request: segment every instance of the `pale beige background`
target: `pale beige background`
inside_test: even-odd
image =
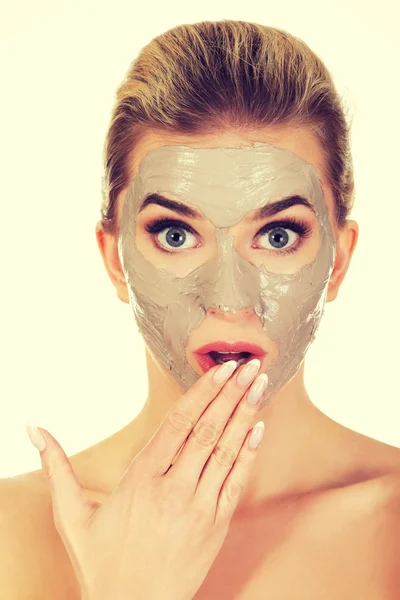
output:
[[[103,439],[130,421],[141,410],[147,391],[143,346],[129,306],[119,302],[103,266],[94,233],[100,202],[101,151],[115,92],[131,61],[151,38],[180,23],[227,18],[246,20],[282,28],[305,40],[326,62],[353,117],[353,148],[357,196],[353,217],[360,222],[361,234],[353,263],[337,300],[328,306],[317,337],[306,360],[306,382],[314,402],[333,419],[370,436],[400,447],[399,336],[399,235],[400,225],[399,154],[400,135],[398,62],[400,58],[398,28],[400,9],[397,0],[374,3],[363,0],[324,1],[242,2],[204,0],[198,3],[173,0],[164,3],[124,1],[52,0],[3,0],[0,17],[1,95],[1,277],[0,478],[39,468],[39,455],[26,437],[25,422],[29,418],[55,435],[69,455]]]

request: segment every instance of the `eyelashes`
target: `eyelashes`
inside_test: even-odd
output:
[[[257,235],[263,235],[267,233],[271,230],[276,228],[289,229],[295,232],[302,238],[310,237],[312,233],[312,229],[307,223],[300,219],[298,220],[291,217],[287,217],[281,220],[273,221],[267,224],[260,229]]]
[[[159,219],[155,219],[145,225],[145,229],[148,233],[152,234],[156,234],[169,227],[178,227],[196,235],[196,231],[188,224],[182,221],[176,219],[166,218],[161,218]]]
[[[159,241],[154,241],[155,235],[166,229],[171,228],[177,228],[188,232],[194,236],[198,233],[188,224],[184,222],[177,219],[165,218],[156,218],[150,222],[145,225],[145,230],[153,236],[153,242],[159,251],[168,254],[177,254],[176,252],[167,250],[167,249],[160,245]]]
[[[264,250],[280,254],[291,253],[297,251],[302,244],[304,240],[312,235],[312,229],[305,221],[291,217],[286,218],[270,222],[265,225],[257,232],[256,237],[260,237],[275,229],[285,230],[289,229],[299,235],[300,243],[294,244],[287,248],[271,250],[265,247]],[[144,225],[145,230],[154,237],[154,236],[168,228],[178,228],[188,232],[194,236],[198,235],[196,231],[187,223],[178,219],[166,218],[157,218]],[[167,250],[156,242],[156,245],[159,250],[168,254],[176,254],[176,252]]]

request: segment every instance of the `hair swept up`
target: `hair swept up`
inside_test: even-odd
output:
[[[354,180],[352,159],[350,149],[350,125],[347,121],[343,106],[329,73],[322,60],[301,40],[283,30],[245,21],[223,20],[179,25],[156,37],[147,44],[131,64],[122,83],[117,90],[109,126],[103,148],[103,163],[101,221],[103,230],[107,233],[116,234],[116,202],[121,191],[127,187],[132,177],[132,160],[136,145],[147,131],[167,131],[179,134],[210,134],[229,129],[250,130],[274,125],[305,126],[312,130],[320,142],[325,160],[325,177],[333,192],[336,205],[336,220],[339,227],[343,226],[354,202]]]

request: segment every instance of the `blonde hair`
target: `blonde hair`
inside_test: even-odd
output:
[[[104,232],[116,234],[116,203],[120,192],[126,188],[133,176],[133,158],[136,145],[144,134],[150,131],[172,132],[178,134],[214,134],[228,129],[249,130],[270,126],[306,126],[314,132],[320,143],[325,160],[324,175],[333,193],[336,204],[336,220],[339,227],[344,225],[354,201],[354,180],[350,144],[350,130],[341,101],[328,71],[321,59],[301,40],[283,30],[244,21],[222,20],[177,26],[156,37],[144,47],[130,66],[124,80],[118,89],[103,149],[103,164],[101,220]]]

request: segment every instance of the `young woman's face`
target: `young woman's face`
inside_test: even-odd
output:
[[[215,354],[199,355],[196,351],[206,344],[221,341],[253,343],[261,348],[262,371],[269,375],[269,397],[295,374],[312,339],[322,314],[327,287],[334,262],[337,230],[334,215],[334,201],[323,175],[323,156],[317,140],[304,129],[268,129],[268,133],[259,132],[245,138],[229,133],[198,138],[155,134],[148,134],[136,148],[133,180],[119,198],[117,217],[120,225],[119,252],[129,291],[130,302],[147,346],[166,369],[170,371],[182,388],[187,389],[206,368],[212,365]],[[285,197],[286,203],[275,204]]]

